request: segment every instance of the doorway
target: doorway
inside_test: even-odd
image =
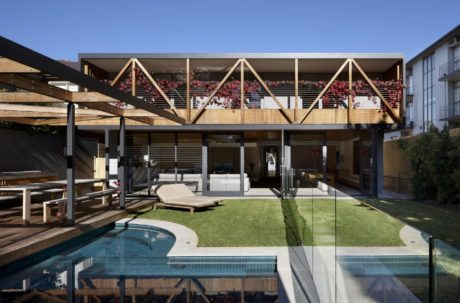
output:
[[[263,177],[266,178],[275,178],[279,176],[279,163],[280,163],[278,146],[265,146],[264,149],[264,164]]]

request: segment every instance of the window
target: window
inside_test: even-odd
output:
[[[434,85],[434,68],[435,70],[434,61],[434,54],[431,54],[423,59],[423,122],[424,130],[427,130],[428,127],[436,121],[436,114],[434,110],[435,102],[434,91],[433,93]]]
[[[413,78],[412,74],[410,74],[406,77],[406,81],[407,91],[406,89],[407,95],[413,95]]]

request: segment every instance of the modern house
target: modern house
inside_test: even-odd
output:
[[[342,183],[376,195],[383,191],[382,154],[383,130],[393,127],[402,121],[402,102],[403,57],[399,54],[300,54],[80,54],[81,71],[185,119],[186,123],[182,125],[166,119],[155,119],[151,126],[136,122],[126,122],[126,159],[130,191],[143,186],[148,182],[185,182],[207,195],[243,195],[255,187],[281,187],[283,169],[294,168],[283,187],[302,185],[307,175],[314,175],[328,183]],[[116,140],[120,119],[109,118],[78,122],[79,129],[110,132],[109,140]],[[117,152],[113,148],[110,156],[114,175]],[[124,108],[132,107],[119,104]]]
[[[407,86],[406,91],[406,126],[413,129],[413,134],[415,134],[426,131],[431,124],[442,130],[445,125],[454,128],[459,126],[460,118],[460,24],[436,41],[413,58],[406,63],[406,82]]]
[[[3,69],[12,73],[0,77],[5,89],[1,97],[2,103],[7,103],[14,98],[15,102],[47,102],[47,106],[4,104],[3,120],[34,125],[67,126],[69,136],[73,136],[72,124],[78,127],[79,133],[90,134],[99,140],[101,147],[95,168],[109,179],[120,181],[120,186],[130,193],[147,188],[150,194],[151,185],[175,182],[183,182],[205,195],[245,195],[253,188],[280,188],[283,194],[295,187],[307,187],[314,178],[326,184],[352,186],[366,193],[378,196],[383,190],[383,134],[385,130],[397,128],[404,119],[403,110],[404,63],[402,54],[329,54],[325,53],[251,54],[80,54],[81,73],[4,39]],[[64,88],[51,87],[48,81],[68,81],[79,86],[79,92],[69,92]],[[49,105],[68,101],[68,115],[76,117],[71,121],[62,107],[56,108]]]

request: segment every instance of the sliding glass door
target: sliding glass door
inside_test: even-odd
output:
[[[243,136],[238,133],[215,133],[211,134],[205,134],[205,140],[204,140],[206,152],[206,160],[207,166],[204,185],[205,194],[212,195],[243,195],[245,190],[245,186],[248,187],[249,180],[246,174],[244,174],[244,153]]]

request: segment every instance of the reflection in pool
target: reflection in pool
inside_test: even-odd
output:
[[[245,302],[275,302],[277,297],[276,257],[166,257],[175,242],[174,236],[165,230],[131,224],[127,229],[123,225],[100,231],[89,239],[81,237],[1,269],[0,286],[0,302],[16,301],[51,302],[115,302],[241,302],[243,296]]]

